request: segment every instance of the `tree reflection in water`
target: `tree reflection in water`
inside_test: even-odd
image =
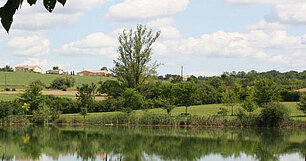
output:
[[[281,155],[292,154],[300,155],[302,157],[306,157],[306,132],[302,130],[259,129],[192,129],[188,128],[152,127],[91,127],[71,126],[49,127],[25,127],[9,126],[7,127],[0,127],[0,155],[4,160],[19,159],[27,159],[40,160],[42,156],[47,156],[56,160],[68,156],[74,159],[89,160],[112,160],[138,161],[155,158],[162,160],[199,160],[205,156],[214,155],[220,155],[224,158],[232,157],[239,158],[244,154],[257,160],[262,161],[277,161]]]

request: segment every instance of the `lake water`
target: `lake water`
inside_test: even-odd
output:
[[[0,160],[45,160],[74,161],[79,160],[138,161],[143,160],[147,161],[156,160],[184,160],[188,161],[197,160],[217,161],[221,160],[230,161],[252,161],[256,160],[263,161],[304,161],[306,154],[306,130],[255,129],[224,129],[200,128],[148,127],[94,127],[71,126],[41,127],[31,126],[27,127],[15,126],[1,127],[0,129]]]

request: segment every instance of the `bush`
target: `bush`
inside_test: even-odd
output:
[[[301,97],[300,102],[298,104],[298,110],[302,111],[305,115],[306,113],[306,94],[304,93]]]
[[[98,90],[100,94],[106,94],[111,97],[118,98],[124,91],[123,87],[122,86],[118,81],[114,80],[107,80],[104,82],[99,82],[100,86]]]
[[[14,89],[13,87],[12,91],[16,91],[15,87]]]
[[[77,102],[74,100],[67,98],[60,97],[51,95],[42,96],[45,103],[46,104],[50,106],[52,110],[60,111],[65,114],[74,113],[79,113],[80,111],[80,107],[79,107]]]
[[[289,120],[289,112],[287,108],[283,105],[279,103],[272,102],[267,104],[266,104],[258,117],[257,121],[259,126],[277,127],[281,126],[284,122]]]
[[[67,90],[67,88],[73,87],[75,82],[75,79],[73,77],[69,77],[67,76],[65,77],[59,77],[52,81],[54,82],[51,83],[51,87],[52,89],[56,89],[65,90],[63,91]]]
[[[127,89],[126,89],[120,98],[120,102],[122,111],[127,113],[128,114],[132,112],[134,110],[143,109],[144,105],[145,102],[143,97],[140,93],[133,89],[129,89],[131,88]]]
[[[9,88],[5,88],[5,91],[10,91],[10,89]]]
[[[93,102],[92,106],[87,110],[90,112],[108,112],[119,111],[120,109],[120,103],[118,99],[112,98],[108,98],[108,99],[101,101],[99,101]]]
[[[283,101],[293,101],[295,102],[300,100],[300,93],[296,91],[292,91],[284,90],[285,91],[281,91],[281,94],[280,92]]]
[[[48,106],[44,104],[42,105],[40,105],[38,109],[33,111],[33,116],[32,118],[33,122],[37,123],[41,123],[45,124],[49,122],[49,121],[53,121],[59,118],[60,112],[56,111],[58,110],[53,109],[53,110]]]
[[[11,114],[10,102],[6,102],[2,101],[0,103],[0,119],[2,119],[6,117]]]

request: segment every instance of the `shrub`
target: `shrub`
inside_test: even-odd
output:
[[[305,115],[306,113],[306,94],[304,93],[301,97],[300,102],[298,104],[298,110],[302,111]]]
[[[99,82],[100,86],[98,90],[100,94],[106,94],[111,97],[118,98],[124,91],[123,87],[122,86],[118,81],[114,80],[107,80],[104,82]]]
[[[142,109],[144,105],[144,99],[142,95],[138,92],[136,90],[132,89],[128,88],[130,89],[126,89],[120,98],[121,107],[122,111],[127,113],[128,114],[132,112],[134,110]]]
[[[267,104],[266,104],[258,117],[257,121],[259,126],[277,127],[282,125],[284,122],[289,120],[289,112],[287,108],[283,105],[279,103],[272,102]]]
[[[45,95],[47,96],[43,96],[43,99],[46,104],[50,106],[52,110],[55,110],[60,111],[65,114],[74,113],[79,113],[80,111],[80,109],[76,101],[69,98],[65,98],[51,95]]]
[[[285,91],[281,91],[280,95],[281,95],[283,101],[299,101],[300,99],[300,93],[296,91],[292,91],[284,90]]]
[[[32,118],[33,122],[38,123],[43,123],[43,124],[47,123],[52,120],[52,112],[50,108],[51,107],[49,107],[45,105],[41,105],[38,107],[39,108],[33,111],[33,116]]]
[[[2,119],[6,117],[11,114],[10,102],[6,102],[2,101],[0,103],[0,119]]]
[[[16,91],[15,87],[14,89],[13,87],[12,91]]]
[[[52,81],[54,82],[51,83],[51,87],[52,89],[56,89],[65,90],[63,91],[67,90],[67,88],[73,87],[75,82],[75,79],[73,77],[69,77],[67,76],[65,77],[59,77]]]
[[[228,111],[229,112],[227,109],[223,108],[219,108],[219,110],[217,114],[221,115],[223,118],[227,115],[228,115]]]
[[[10,91],[10,89],[9,88],[5,88],[5,91]]]

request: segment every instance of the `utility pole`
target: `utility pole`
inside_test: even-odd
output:
[[[5,91],[7,88],[7,70],[5,70]]]

